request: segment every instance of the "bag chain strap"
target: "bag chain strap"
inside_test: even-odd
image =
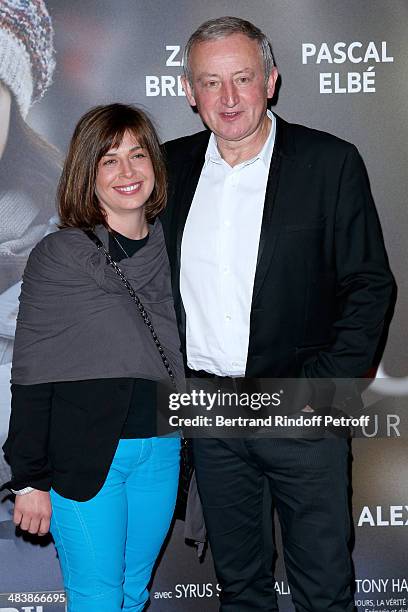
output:
[[[132,286],[119,266],[112,258],[110,254],[106,249],[101,241],[92,230],[83,230],[88,237],[94,242],[98,249],[103,252],[106,257],[108,265],[111,265],[127,289],[131,298],[135,303],[142,317],[145,324],[148,328],[155,344],[172,383],[174,387],[176,387],[175,376],[158,337],[148,314],[144,306],[135,292]]]

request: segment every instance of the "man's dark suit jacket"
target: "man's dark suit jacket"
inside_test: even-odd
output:
[[[277,116],[276,138],[267,184],[250,318],[250,335],[246,369],[246,377],[354,378],[364,376],[372,365],[394,288],[394,280],[389,268],[380,226],[363,161],[354,146],[329,134],[286,122]],[[169,176],[168,204],[162,219],[171,267],[176,312],[184,355],[186,338],[185,315],[179,289],[181,244],[184,227],[204,162],[210,131],[202,132],[164,144]]]

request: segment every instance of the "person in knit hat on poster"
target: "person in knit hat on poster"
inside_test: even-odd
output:
[[[20,280],[30,251],[47,231],[50,217],[54,214],[54,199],[56,182],[60,171],[57,152],[31,129],[25,121],[31,105],[41,98],[50,84],[55,65],[54,56],[52,23],[43,0],[2,0],[0,4],[0,364],[11,362],[12,340],[14,333],[14,317],[10,316],[20,289],[15,286]]]
[[[31,249],[47,233],[55,229],[52,218],[55,213],[55,191],[60,169],[58,152],[41,138],[25,121],[32,105],[42,97],[50,84],[55,66],[52,21],[43,0],[0,0],[0,447],[6,438],[10,408],[9,379],[21,276]],[[15,547],[23,548],[26,558],[28,546],[14,537],[14,527],[11,520],[11,504],[3,502],[0,506],[0,538],[3,547],[8,539],[7,557],[12,568],[11,554]],[[0,456],[0,481],[4,482],[9,476],[9,468]],[[0,592],[14,585],[0,583]],[[20,575],[20,587],[25,582]],[[5,493],[1,493],[1,502]]]

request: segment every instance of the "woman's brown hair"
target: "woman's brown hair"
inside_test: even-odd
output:
[[[95,185],[99,160],[111,149],[119,146],[125,133],[130,132],[137,140],[140,146],[146,149],[151,159],[155,176],[155,187],[145,206],[147,221],[151,221],[164,209],[166,202],[166,172],[164,160],[156,132],[152,123],[144,112],[133,106],[116,103],[92,108],[78,122],[71,140],[58,187],[57,198],[61,228],[68,227],[90,228],[100,224],[107,226],[106,216],[95,195]]]

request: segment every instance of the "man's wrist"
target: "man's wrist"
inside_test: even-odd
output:
[[[12,493],[13,493],[18,496],[20,496],[25,495],[34,491],[35,489],[32,487],[29,486],[22,489],[17,490],[11,489]]]

